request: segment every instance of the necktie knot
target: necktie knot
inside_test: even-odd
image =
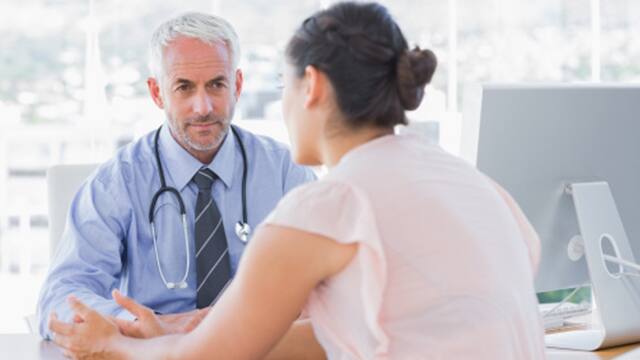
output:
[[[194,175],[193,180],[197,186],[200,191],[206,191],[206,192],[210,191],[213,183],[217,176],[211,170],[206,168],[202,168]]]

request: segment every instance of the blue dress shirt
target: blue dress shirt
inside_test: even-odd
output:
[[[175,313],[196,309],[196,271],[194,241],[194,214],[198,188],[191,180],[198,169],[205,166],[219,176],[212,187],[212,195],[222,215],[231,260],[232,274],[236,272],[238,263],[245,246],[235,233],[235,224],[242,219],[242,185],[243,163],[239,145],[230,130],[211,164],[204,165],[186,151],[174,140],[166,124],[161,129],[159,141],[160,157],[168,186],[173,186],[180,192],[186,207],[189,236],[189,247],[186,253],[182,224],[176,199],[165,192],[156,204],[155,221],[158,238],[157,244],[160,263],[168,281],[178,282],[184,276],[187,255],[191,258],[186,289],[167,289],[162,281],[157,267],[148,215],[152,198],[161,185],[154,155],[153,139],[155,131],[120,150],[114,158],[98,168],[83,185],[72,201],[65,230],[40,295],[37,309],[40,334],[46,338],[49,334],[47,324],[50,311],[56,311],[60,319],[69,322],[73,315],[65,299],[71,294],[103,314],[132,319],[132,315],[111,300],[111,291],[117,288],[129,296],[160,313]],[[286,192],[303,183],[315,179],[313,172],[292,162],[289,151],[281,143],[237,128],[247,153],[247,202],[248,222],[253,230],[276,205]]]

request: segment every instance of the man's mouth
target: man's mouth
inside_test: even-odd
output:
[[[215,125],[219,124],[219,122],[208,122],[204,123],[191,123],[188,125],[197,129],[207,129],[214,126]]]

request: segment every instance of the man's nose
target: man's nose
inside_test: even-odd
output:
[[[213,109],[213,103],[209,96],[207,95],[205,91],[200,91],[194,96],[193,103],[193,112],[197,114],[202,116],[207,115],[211,113]]]

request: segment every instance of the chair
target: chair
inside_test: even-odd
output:
[[[38,325],[37,318],[35,314],[31,314],[29,315],[24,317],[24,319],[28,327],[29,331],[29,333],[33,334],[37,334],[38,332]]]
[[[85,164],[79,165],[58,165],[50,167],[47,172],[48,198],[49,226],[50,260],[54,256],[59,242],[65,227],[69,209],[72,200],[82,184],[97,167],[97,164]]]
[[[96,168],[97,164],[81,165],[58,165],[50,167],[47,171],[48,201],[49,229],[50,261],[52,260],[64,230],[70,205],[73,198],[82,184]],[[29,329],[30,333],[37,334],[37,320],[35,314],[31,314],[23,317]]]

